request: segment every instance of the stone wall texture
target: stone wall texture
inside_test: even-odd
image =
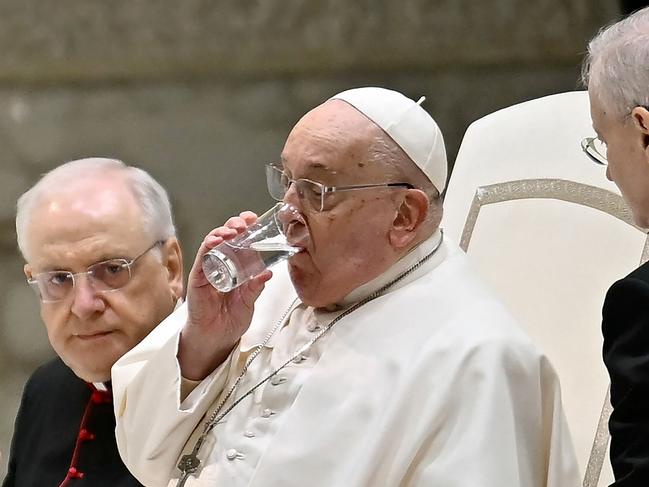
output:
[[[602,0],[339,0],[193,0],[116,0],[108,3],[95,0],[0,0],[0,260],[4,279],[0,280],[0,470],[3,477],[20,392],[30,372],[52,355],[38,312],[38,303],[22,277],[23,262],[15,247],[14,214],[15,201],[42,173],[67,160],[94,155],[116,157],[149,170],[170,192],[188,264],[205,233],[242,209],[263,210],[271,204],[264,185],[263,164],[277,158],[289,129],[303,113],[338,91],[354,86],[375,85],[395,88],[415,98],[426,94],[425,108],[435,117],[446,135],[449,158],[452,162],[464,131],[471,121],[502,107],[539,96],[578,88],[579,64],[588,38],[619,14],[616,4]],[[534,134],[530,134],[530,151],[535,146]]]

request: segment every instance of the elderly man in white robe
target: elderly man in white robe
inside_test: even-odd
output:
[[[560,387],[552,366],[470,269],[463,254],[439,230],[447,164],[440,128],[421,106],[402,94],[381,88],[358,88],[341,93],[306,114],[288,135],[279,164],[267,168],[270,193],[299,209],[309,239],[302,250],[272,272],[267,270],[226,294],[209,285],[200,265],[204,253],[244,231],[257,217],[249,211],[230,219],[204,239],[189,277],[187,303],[112,368],[118,443],[124,461],[139,480],[147,486],[303,486],[570,487],[580,485],[573,449],[561,406]]]

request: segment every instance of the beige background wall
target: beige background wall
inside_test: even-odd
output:
[[[171,193],[182,241],[189,261],[204,233],[241,209],[262,210],[271,203],[264,186],[263,164],[278,157],[287,132],[299,116],[337,91],[359,85],[379,85],[398,89],[415,98],[426,94],[425,108],[437,119],[447,138],[448,158],[453,161],[465,127],[473,120],[496,109],[539,96],[577,88],[578,67],[587,39],[619,13],[614,2],[599,0],[247,0],[117,1],[63,0],[0,0],[0,265],[4,275],[0,283],[0,449],[5,457],[0,463],[0,478],[4,473],[14,418],[23,385],[29,373],[52,354],[38,316],[38,304],[23,280],[21,259],[16,251],[13,224],[15,199],[43,172],[64,161],[91,155],[113,156],[149,170]],[[541,141],[529,133],[529,150]]]

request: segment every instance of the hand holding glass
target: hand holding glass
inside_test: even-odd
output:
[[[230,240],[226,240],[208,252],[203,256],[202,267],[207,280],[218,290],[227,293],[272,266],[296,254],[303,249],[299,245],[306,235],[306,228],[301,222],[301,227],[304,231],[301,240],[291,238],[290,244],[285,234],[286,229],[295,223],[303,221],[297,209],[288,204],[279,203],[262,215],[242,233]]]

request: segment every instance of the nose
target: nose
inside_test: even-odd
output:
[[[71,312],[82,320],[88,319],[96,313],[100,313],[104,311],[106,306],[104,301],[99,295],[92,285],[87,276],[83,275],[77,275],[75,279],[74,287],[72,291],[73,297],[73,301],[71,307]]]
[[[302,247],[306,245],[306,241],[308,237],[308,228],[304,217],[298,208],[289,203],[285,203],[282,209],[278,214],[278,218],[283,228],[283,232],[291,245]]]
[[[291,182],[286,191],[283,198],[283,202],[288,203],[301,211],[300,205],[302,200],[298,192],[297,185],[293,182]]]

